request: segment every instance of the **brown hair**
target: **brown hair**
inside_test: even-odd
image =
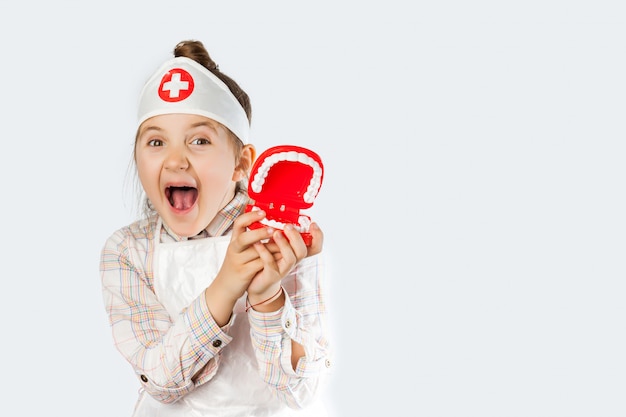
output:
[[[201,64],[226,84],[232,93],[244,109],[250,124],[252,111],[249,97],[245,91],[231,78],[219,70],[219,66],[213,61],[202,42],[195,40],[186,40],[178,43],[174,49],[174,57],[184,57],[192,59]]]

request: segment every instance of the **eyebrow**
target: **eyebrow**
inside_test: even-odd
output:
[[[143,135],[145,132],[153,130],[156,131],[163,131],[163,129],[157,126],[147,126],[145,127],[139,131],[139,135]]]
[[[217,132],[219,124],[216,126],[217,122],[209,121],[202,121],[191,124],[190,128],[205,127],[212,129]],[[139,136],[140,136],[149,131],[155,131],[162,132],[165,130],[159,126],[153,125],[148,125],[139,132]]]
[[[194,123],[190,126],[193,128],[200,127],[206,127],[210,128],[215,131],[217,131],[217,127],[215,126],[213,122],[206,121],[202,121],[200,122]]]

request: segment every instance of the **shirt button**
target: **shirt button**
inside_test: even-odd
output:
[[[148,382],[148,378],[144,375],[141,375],[140,378],[144,383],[147,383]]]
[[[286,328],[290,328],[291,326],[291,322],[290,320],[286,320],[285,322],[285,326]]]
[[[213,341],[212,343],[213,347],[217,348],[221,346],[222,345],[222,341],[218,339],[218,340]]]
[[[330,359],[326,359],[325,361],[325,365],[328,369],[329,368],[331,367],[331,363]]]

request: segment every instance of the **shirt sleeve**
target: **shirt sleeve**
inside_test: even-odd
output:
[[[248,315],[251,328],[251,337],[261,376],[266,383],[271,386],[279,398],[292,408],[303,408],[316,398],[329,374],[331,363],[331,356],[323,288],[323,266],[320,255],[304,259],[298,264],[292,273],[283,279],[283,287],[286,293],[285,305],[276,312],[262,313],[250,308]],[[306,355],[299,360],[294,371],[291,362],[291,340],[303,345]]]
[[[170,404],[213,377],[219,365],[219,353],[233,340],[226,332],[229,326],[221,328],[214,322],[203,295],[193,301],[190,306],[177,317],[171,317],[163,305],[159,303],[148,278],[144,264],[149,250],[144,248],[129,234],[119,231],[109,238],[102,249],[100,266],[104,303],[109,319],[116,348],[131,365],[145,390],[156,399]]]

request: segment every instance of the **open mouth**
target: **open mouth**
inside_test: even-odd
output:
[[[165,193],[166,197],[170,203],[171,207],[178,211],[185,211],[193,207],[196,202],[198,197],[198,193],[197,188],[193,187],[185,186],[171,186],[166,188]]]

